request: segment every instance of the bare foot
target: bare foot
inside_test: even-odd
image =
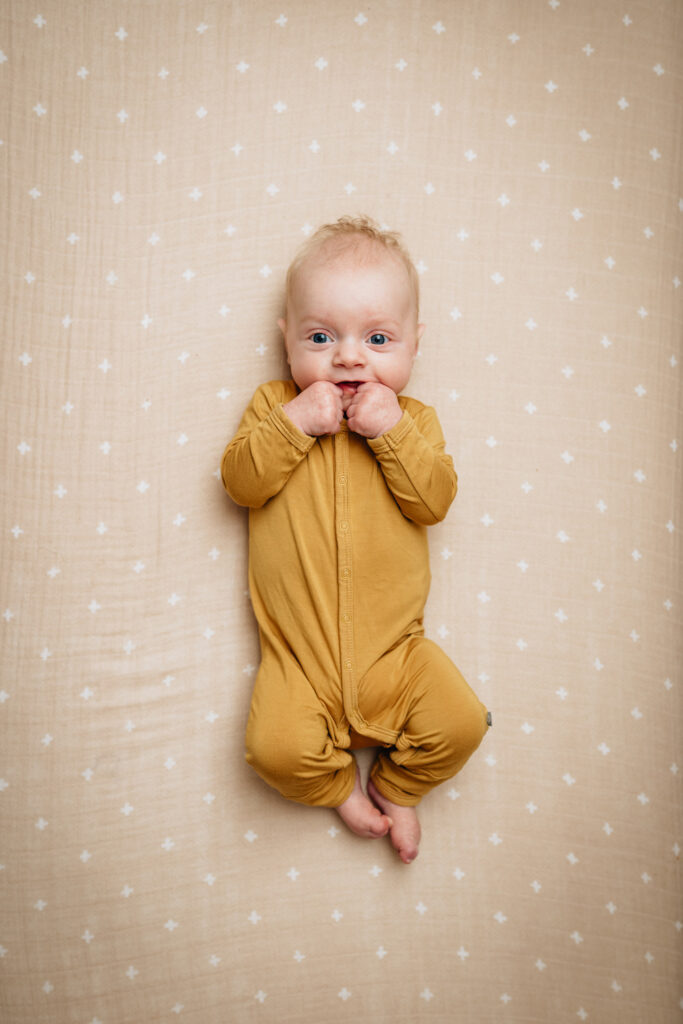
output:
[[[402,806],[394,803],[381,795],[370,778],[368,782],[368,794],[372,801],[391,819],[390,836],[392,844],[399,854],[402,861],[407,864],[411,863],[418,855],[418,848],[421,836],[421,830],[415,806]]]
[[[335,809],[345,823],[355,834],[367,838],[381,838],[388,833],[392,825],[391,818],[381,813],[377,806],[368,799],[361,787],[360,776],[357,771],[354,789],[346,801]]]

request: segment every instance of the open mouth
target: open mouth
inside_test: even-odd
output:
[[[339,382],[338,386],[342,388],[344,391],[355,392],[359,386],[364,382],[361,381],[343,381]]]

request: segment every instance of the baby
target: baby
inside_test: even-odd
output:
[[[371,839],[388,835],[405,864],[416,858],[421,834],[416,808],[424,794],[459,771],[482,740],[491,718],[445,652],[423,635],[423,612],[431,582],[426,527],[443,519],[456,493],[457,479],[434,409],[401,394],[408,381],[425,325],[418,323],[418,274],[396,233],[382,230],[367,217],[344,217],[314,233],[297,255],[287,274],[285,318],[279,320],[292,378],[259,386],[222,458],[223,485],[236,503],[249,507],[249,584],[259,630],[262,660],[255,683],[247,729],[247,760],[263,779],[287,798],[310,805],[335,808],[352,832]],[[365,794],[351,750],[361,746],[378,747]]]

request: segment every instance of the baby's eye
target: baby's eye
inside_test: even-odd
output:
[[[316,332],[312,335],[311,340],[316,344],[326,344],[329,340],[328,336],[322,332]]]
[[[387,340],[386,336],[381,333],[376,333],[371,336],[370,341],[371,345],[376,346],[380,346],[385,344]]]

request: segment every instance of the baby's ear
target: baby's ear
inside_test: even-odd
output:
[[[290,364],[290,356],[289,349],[287,343],[287,336],[286,332],[287,328],[286,320],[283,318],[279,318],[277,322],[279,328],[283,336],[285,354],[287,363]]]
[[[418,323],[416,331],[416,351],[418,347],[426,326],[424,323]]]

